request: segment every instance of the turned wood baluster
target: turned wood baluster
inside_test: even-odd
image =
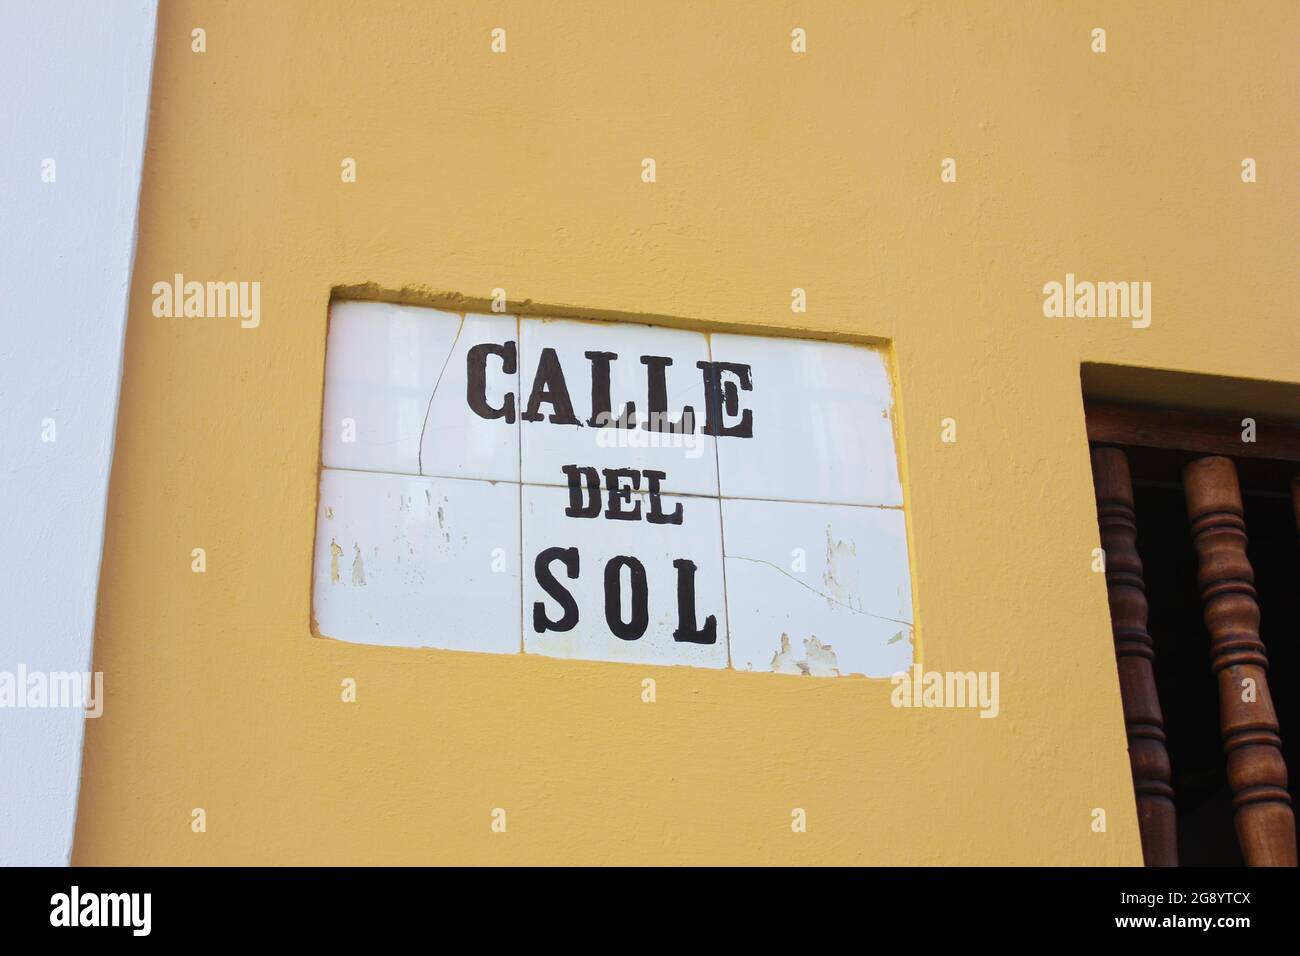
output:
[[[1265,649],[1259,635],[1260,610],[1256,600],[1253,571],[1246,552],[1247,541],[1242,502],[1235,465],[1229,457],[1213,456],[1194,460],[1184,468],[1184,489],[1199,566],[1198,577],[1206,625],[1211,637],[1211,660],[1219,685],[1221,730],[1224,742],[1238,837],[1247,866],[1295,866],[1297,861],[1295,822],[1287,787],[1287,770],[1280,746],[1279,727],[1267,681]]]
[[[1124,452],[1114,448],[1093,448],[1092,463],[1101,539],[1106,559],[1105,569],[1121,692],[1144,858],[1147,866],[1177,866],[1176,821],[1169,756],[1166,749],[1163,717],[1153,676],[1154,646],[1147,629],[1148,606],[1143,581],[1143,566],[1136,548],[1135,512],[1129,466]]]

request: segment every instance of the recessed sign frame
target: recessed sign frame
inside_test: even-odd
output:
[[[893,389],[885,353],[870,346],[799,339],[701,332],[628,323],[446,311],[385,303],[342,301],[333,303],[327,344],[319,506],[314,562],[313,617],[318,634],[349,642],[826,676],[887,677],[912,665],[913,615],[906,526],[893,423]]]

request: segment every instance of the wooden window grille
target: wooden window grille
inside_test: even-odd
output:
[[[1171,763],[1171,750],[1185,742],[1167,735],[1166,714],[1169,709],[1197,706],[1193,699],[1161,700],[1161,647],[1187,650],[1190,641],[1217,685],[1224,808],[1229,800],[1238,861],[1250,866],[1296,866],[1296,832],[1277,694],[1286,694],[1286,714],[1300,709],[1300,688],[1270,686],[1269,658],[1261,632],[1271,644],[1284,643],[1288,662],[1300,637],[1293,606],[1279,598],[1276,618],[1256,587],[1242,487],[1263,499],[1275,521],[1285,495],[1287,534],[1300,555],[1300,423],[1253,420],[1253,441],[1246,441],[1244,418],[1087,402],[1085,410],[1115,649],[1144,858],[1147,866],[1176,866],[1197,834],[1180,833],[1177,756]],[[1154,570],[1163,582],[1180,568],[1188,579],[1183,603],[1198,604],[1202,627],[1149,626],[1148,578]],[[1142,489],[1169,497],[1181,492],[1186,524],[1143,540]],[[1190,727],[1205,714],[1179,714],[1179,726]],[[1290,735],[1300,734],[1300,726],[1284,727]],[[1164,621],[1186,620],[1168,612]],[[1272,593],[1288,597],[1280,585]],[[1300,592],[1300,576],[1292,584]]]

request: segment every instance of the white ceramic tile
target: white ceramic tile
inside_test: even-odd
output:
[[[519,653],[521,642],[519,562],[519,485],[480,481],[327,470],[322,471],[314,564],[314,616],[321,635],[357,643]]]
[[[421,473],[427,475],[487,479],[501,481],[519,481],[520,469],[518,385],[518,319],[510,315],[467,314],[432,396],[425,395],[430,407],[421,450]],[[476,382],[473,404],[467,391],[470,361],[483,373],[482,382]],[[506,372],[512,357],[514,373]],[[484,417],[500,413],[503,417]]]
[[[882,352],[867,347],[802,340],[714,334],[711,342],[712,360],[750,366],[752,389],[742,390],[734,375],[723,380],[736,383],[737,412],[751,411],[753,438],[721,437],[717,438],[721,496],[878,505],[902,505],[902,496],[891,421],[892,401],[889,376]],[[739,415],[727,419],[729,425],[739,421]]]
[[[605,497],[600,516],[592,518],[566,517],[570,496],[567,488],[523,486],[524,645],[527,652],[557,657],[656,664],[680,664],[720,668],[728,665],[718,504],[715,499],[661,497],[662,513],[671,514],[681,504],[682,524],[654,524],[646,521],[649,495],[638,496],[643,520],[614,520],[604,517]],[[606,620],[605,574],[608,562],[619,555],[637,558],[645,570],[646,628],[638,639],[616,637]],[[555,581],[571,595],[577,618],[570,630],[536,630],[535,607],[539,602],[548,621],[563,622],[565,609],[540,583],[535,569],[538,555],[550,548],[577,548],[577,579],[571,578],[560,559],[548,565]],[[677,559],[694,562],[695,627],[702,630],[709,615],[715,619],[715,641],[711,644],[680,642],[673,638],[680,626]],[[624,569],[618,574],[622,592],[619,604],[619,621],[632,622],[631,573]]]
[[[885,678],[910,667],[912,660],[912,604],[904,514],[897,509],[747,500],[723,500],[722,505],[732,666],[736,669],[822,676],[854,675]]]
[[[332,308],[326,374],[320,507],[314,571],[314,614],[322,635],[355,642],[513,653],[524,650],[553,657],[713,667],[735,668],[797,674],[890,676],[912,664],[911,599],[904,518],[901,505],[888,370],[879,350],[838,344],[687,332],[634,325],[449,313],[374,303],[339,303]],[[641,421],[649,412],[649,371],[641,356],[668,356],[665,380],[669,416],[677,420],[686,404],[695,410],[688,436],[593,426],[592,363],[585,352],[610,352],[610,400],[616,415],[631,400]],[[631,572],[621,570],[616,625],[606,619],[605,567],[620,556],[633,557],[645,571],[645,632],[625,640],[616,633],[633,616]],[[554,350],[577,424],[552,423],[555,404],[543,402],[541,422],[523,418],[545,349]],[[677,558],[693,561],[695,628],[714,617],[712,644],[675,640],[680,621]],[[601,483],[598,517],[571,517],[565,465],[593,468]],[[608,468],[640,472],[638,490],[621,507],[641,509],[639,521],[611,519]],[[724,371],[725,408],[709,407],[703,363],[747,365],[750,379]],[[683,524],[651,522],[648,470],[665,473],[658,500],[663,514],[681,508]],[[576,579],[553,556],[540,580],[535,559],[546,549],[573,547],[580,556]],[[578,621],[565,631],[537,627],[534,606],[552,622],[566,613],[558,589],[571,596]],[[732,428],[750,414],[754,437],[704,435],[710,413]],[[481,396],[468,373],[476,347],[515,348],[515,371],[497,350],[477,349],[484,368]],[[355,421],[356,441],[343,441],[343,418]],[[514,421],[491,415],[513,399]]]
[[[562,465],[580,465],[662,471],[664,490],[692,494],[717,495],[716,461],[712,437],[704,435],[704,376],[696,363],[708,360],[707,338],[701,333],[621,323],[534,319],[525,317],[520,319],[521,335],[520,403],[526,410],[544,350],[554,349],[578,425],[552,422],[555,406],[543,402],[536,412],[543,420],[522,422],[522,475],[525,483],[563,485]],[[630,401],[643,426],[649,417],[649,368],[640,361],[643,356],[666,356],[673,361],[664,371],[669,422],[679,422],[685,405],[694,408],[690,432],[671,434],[656,434],[644,428],[591,427],[593,365],[586,352],[614,353],[618,357],[609,362],[611,412],[617,417]]]
[[[335,302],[331,308],[327,345],[322,428],[322,462],[325,467],[409,474],[417,474],[421,433],[431,392],[461,324],[460,316],[435,310],[369,302]]]

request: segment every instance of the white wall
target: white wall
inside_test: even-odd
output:
[[[57,0],[8,0],[0,36],[0,303],[0,606],[0,671],[87,671],[90,663],[107,489],[112,455],[154,44],[156,0],[61,2]],[[0,708],[0,864],[65,865],[71,853],[80,773],[84,719],[80,710]],[[55,182],[42,181],[42,163],[53,158]],[[54,419],[54,442],[42,441],[44,419]]]

